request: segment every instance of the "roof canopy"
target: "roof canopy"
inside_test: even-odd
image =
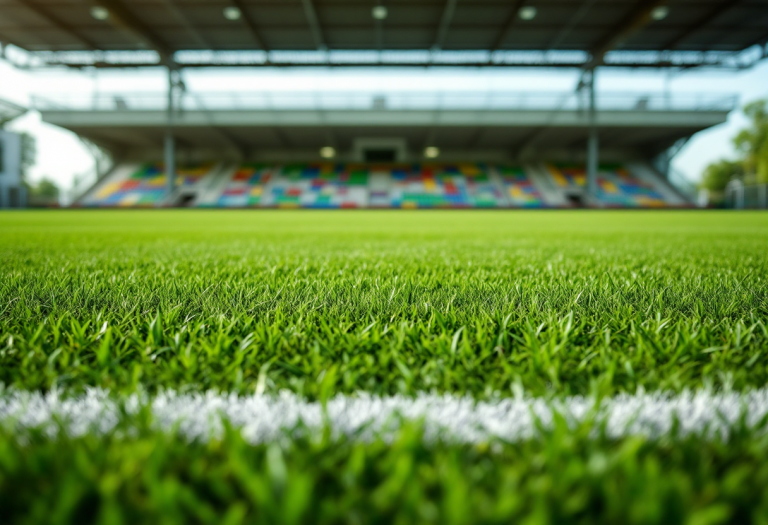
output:
[[[401,50],[484,51],[491,57],[495,52],[568,51],[587,53],[587,62],[578,66],[603,64],[606,53],[618,50],[636,52],[708,52],[735,53],[768,41],[768,0],[379,0],[339,0],[0,0],[0,41],[34,52],[153,51],[157,61],[174,66],[177,52],[194,50],[217,51],[265,51],[264,64],[273,65],[270,56],[274,51],[350,51]],[[315,59],[290,65],[327,65]],[[429,61],[415,60],[407,65],[423,65]]]

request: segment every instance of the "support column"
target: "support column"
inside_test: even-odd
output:
[[[168,94],[167,117],[167,126],[164,145],[165,168],[167,181],[166,192],[166,199],[169,199],[176,187],[176,154],[174,130],[175,108],[175,95],[176,81],[173,70],[168,68]]]
[[[175,139],[172,128],[167,130],[164,142],[165,171],[167,175],[166,192],[166,197],[170,197],[175,189],[176,179]]]
[[[587,153],[587,194],[597,203],[597,177],[599,161],[599,141],[597,123],[597,117],[596,98],[595,89],[596,71],[594,68],[589,71],[589,81],[587,85],[589,92],[589,129]]]

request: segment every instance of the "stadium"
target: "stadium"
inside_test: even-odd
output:
[[[7,128],[0,130],[0,410],[0,507],[9,523],[725,523],[765,523],[768,515],[768,216],[762,211],[703,210],[695,188],[676,177],[671,163],[694,135],[725,123],[740,104],[734,95],[596,89],[603,71],[713,70],[725,75],[755,67],[768,56],[768,1],[757,0],[0,0],[2,59],[20,71],[163,71],[166,92],[56,93],[32,97],[29,106],[0,101],[2,126],[33,110],[45,124],[73,133],[103,160],[66,209],[26,210],[23,137]],[[578,72],[578,82],[568,91],[477,92],[452,90],[292,91],[226,89],[202,92],[186,87],[191,71],[457,70],[469,73],[530,68]]]

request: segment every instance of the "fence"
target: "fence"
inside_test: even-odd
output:
[[[405,91],[381,93],[352,91],[346,92],[203,92],[185,93],[179,103],[182,110],[385,110],[473,110],[570,111],[582,109],[583,103],[576,92],[468,92],[456,91],[434,92],[411,92]],[[597,106],[600,111],[707,111],[729,112],[736,106],[738,99],[735,95],[668,93],[605,93],[598,93]],[[167,94],[152,92],[138,93],[97,93],[89,95],[78,95],[33,96],[33,107],[38,110],[87,111],[152,111],[165,110],[167,103]]]
[[[725,193],[725,203],[727,207],[735,209],[768,209],[768,184],[750,185],[744,185],[741,181],[735,180],[728,184]]]

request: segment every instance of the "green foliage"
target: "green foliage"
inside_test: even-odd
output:
[[[768,100],[759,100],[744,106],[744,113],[750,120],[750,126],[740,131],[734,138],[734,144],[739,155],[737,161],[723,160],[717,161],[709,165],[703,174],[701,186],[713,191],[723,191],[732,177],[741,179],[748,184],[759,184],[768,183]]]
[[[57,185],[51,180],[47,178],[43,178],[38,183],[31,187],[31,192],[32,196],[47,199],[54,199],[58,198],[60,191]]]
[[[751,121],[751,127],[743,130],[735,137],[734,142],[737,149],[743,156],[743,160],[746,173],[755,178],[754,182],[763,183],[768,183],[768,100],[762,100],[748,104],[744,109],[744,113]]]
[[[705,188],[712,191],[719,192],[724,191],[729,182],[733,179],[743,179],[745,173],[744,166],[742,162],[726,160],[720,160],[709,165],[704,172],[701,183],[701,187]]]
[[[23,389],[79,389],[91,385],[128,393],[140,388],[211,389],[252,393],[261,380],[268,390],[288,389],[312,399],[337,393],[413,394],[426,390],[485,397],[497,391],[508,396],[516,384],[538,395],[633,392],[639,387],[675,391],[712,385],[744,389],[768,382],[768,258],[768,216],[757,214],[732,216],[713,213],[445,212],[387,213],[151,211],[109,212],[85,211],[13,214],[0,217],[0,382]],[[331,385],[323,372],[337,367]]]
[[[729,441],[708,441],[695,437],[672,441],[652,441],[639,437],[614,441],[590,434],[589,428],[570,430],[562,424],[540,439],[512,444],[450,445],[425,443],[417,426],[406,427],[392,442],[337,441],[321,438],[258,446],[247,445],[236,431],[228,430],[221,440],[205,443],[189,443],[180,438],[141,429],[128,437],[118,433],[105,437],[62,438],[56,442],[38,435],[21,444],[15,437],[0,433],[0,502],[4,522],[22,525],[167,523],[218,524],[260,523],[271,524],[327,523],[574,524],[764,524],[768,515],[768,440],[765,432],[737,433]]]

